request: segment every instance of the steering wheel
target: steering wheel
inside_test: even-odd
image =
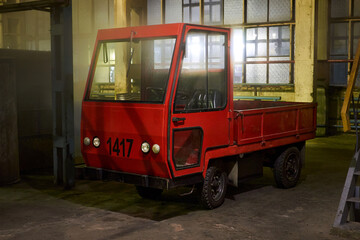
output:
[[[186,109],[196,109],[203,108],[205,104],[206,107],[207,96],[205,91],[203,90],[195,90],[193,95],[192,97],[186,105]]]

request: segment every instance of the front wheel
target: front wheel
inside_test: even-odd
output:
[[[227,187],[227,174],[218,168],[214,166],[208,168],[201,191],[201,202],[206,208],[211,209],[217,208],[223,204],[225,198]]]
[[[278,187],[287,189],[288,188],[294,187],[297,183],[299,179],[301,171],[301,164],[300,153],[297,147],[291,147],[289,148],[288,148],[283,152],[281,154],[276,160],[274,164],[274,176],[276,183]]]

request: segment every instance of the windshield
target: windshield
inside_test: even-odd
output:
[[[175,38],[165,38],[160,39],[135,39],[123,41],[111,42],[103,42],[98,49],[95,68],[93,72],[93,78],[91,86],[89,90],[88,99],[93,100],[123,101],[138,102],[163,103],[169,76],[169,72],[175,44]]]

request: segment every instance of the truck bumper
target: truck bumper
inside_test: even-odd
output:
[[[140,186],[154,188],[163,189],[167,190],[176,187],[196,184],[203,182],[203,177],[201,173],[189,175],[184,177],[173,179],[162,178],[153,176],[128,173],[121,172],[117,171],[98,168],[86,167],[77,168],[77,177],[81,179],[104,180],[112,180],[135,185]]]

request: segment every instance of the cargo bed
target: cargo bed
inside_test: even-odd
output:
[[[315,136],[316,124],[316,104],[312,103],[275,102],[259,101],[241,101],[234,101],[234,140],[237,145],[252,145],[250,152],[251,151],[283,145],[287,145],[296,142],[304,141],[312,138]]]

